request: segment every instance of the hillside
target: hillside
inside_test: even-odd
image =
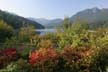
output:
[[[27,25],[31,25],[35,26],[36,29],[43,29],[45,27],[43,26],[37,22],[36,21],[32,21],[23,17],[17,15],[4,11],[0,10],[0,19],[2,20],[13,27],[14,29],[18,29],[24,25],[26,26]]]
[[[83,21],[87,22],[92,29],[97,28],[101,26],[102,27],[108,27],[108,9],[103,8],[105,9],[94,8],[90,8],[92,9],[87,9],[79,12],[74,15],[71,17],[70,16],[70,20],[73,22],[77,21],[81,20],[79,21]]]
[[[84,20],[88,22],[92,22],[99,21],[107,20],[108,18],[108,9],[104,9],[94,8],[90,8],[92,9],[87,9],[79,12],[74,15],[69,19],[72,21],[74,21],[78,19]]]

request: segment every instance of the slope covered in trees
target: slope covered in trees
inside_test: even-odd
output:
[[[90,8],[92,9],[87,9],[79,12],[74,15],[70,18],[70,21],[74,22],[79,21],[84,21],[89,24],[89,25],[91,29],[95,29],[101,27],[108,27],[108,9],[102,9],[94,8]]]
[[[34,21],[29,20],[25,18],[11,13],[0,10],[0,19],[1,19],[5,22],[10,25],[15,29],[18,29],[24,25],[27,26],[27,25],[31,25],[35,26],[36,29],[43,29],[44,27],[40,24]]]
[[[107,20],[108,18],[108,9],[106,7],[106,9],[92,8],[91,9],[87,9],[80,11],[71,17],[70,20],[74,21],[78,19],[85,20],[88,22],[93,22]]]

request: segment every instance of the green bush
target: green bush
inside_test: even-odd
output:
[[[13,62],[9,64],[8,64],[6,68],[0,70],[0,72],[33,72],[31,66],[30,67],[29,63],[26,63],[28,62],[22,59],[20,59],[16,62]]]
[[[13,28],[4,22],[5,21],[0,20],[0,43],[5,42],[6,39],[11,37],[13,34]]]

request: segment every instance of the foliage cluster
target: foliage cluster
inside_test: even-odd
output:
[[[0,58],[1,68],[3,68],[1,72],[2,72],[5,70],[11,69],[11,72],[68,72],[106,72],[108,65],[108,30],[107,28],[103,29],[104,28],[99,28],[94,30],[90,30],[88,24],[84,22],[74,22],[76,23],[72,25],[68,25],[70,24],[67,18],[64,23],[62,31],[61,30],[56,32],[55,34],[49,34],[41,36],[37,35],[34,34],[33,27],[25,27],[21,28],[17,35],[12,37],[11,38],[6,40],[3,47],[4,47],[3,50],[0,51]],[[17,48],[14,50],[10,49],[9,47],[13,48],[13,47]],[[7,48],[9,49],[5,49],[5,47]],[[15,54],[15,56],[12,55]],[[16,61],[13,60],[16,59]],[[27,32],[24,31],[26,30]],[[20,43],[22,44],[17,44]],[[4,64],[6,65],[1,65]],[[30,47],[29,45],[30,43]],[[25,45],[26,44],[28,45]],[[8,60],[10,61],[7,61]]]

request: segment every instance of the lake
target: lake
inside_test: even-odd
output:
[[[40,33],[40,35],[45,35],[47,33],[55,33],[56,29],[36,29],[36,32]]]

